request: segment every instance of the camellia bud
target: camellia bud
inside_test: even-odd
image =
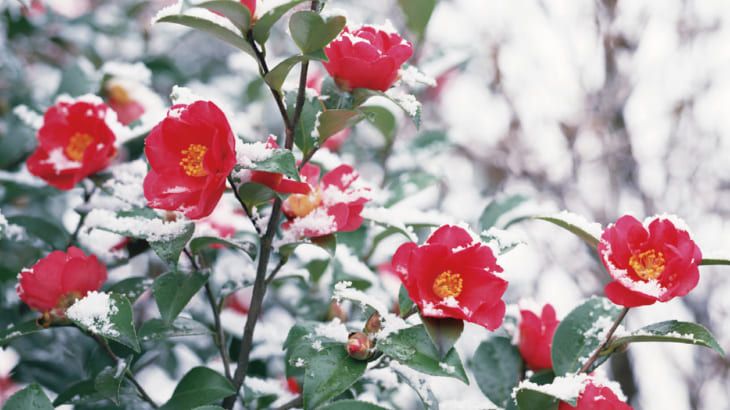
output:
[[[347,321],[347,313],[343,309],[341,305],[335,301],[332,301],[329,306],[326,319],[329,321],[333,320],[334,318],[338,318],[342,322]]]
[[[381,318],[378,312],[374,312],[370,317],[365,324],[364,328],[364,332],[368,334],[373,334],[377,333],[382,329]]]
[[[349,356],[355,359],[360,360],[367,360],[371,356],[372,352],[372,343],[367,335],[361,332],[354,332],[349,335],[347,346],[347,351]]]

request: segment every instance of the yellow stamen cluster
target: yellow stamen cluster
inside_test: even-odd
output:
[[[208,175],[208,173],[203,166],[203,159],[208,149],[206,146],[199,144],[190,144],[187,148],[181,151],[182,156],[183,156],[179,163],[180,165],[188,176],[197,177],[202,177]]]
[[[434,281],[433,286],[433,290],[436,295],[441,298],[456,297],[462,292],[463,286],[463,280],[460,274],[448,270],[439,274]]]
[[[308,194],[296,194],[290,195],[287,199],[287,206],[291,213],[298,217],[303,217],[309,214],[317,208],[322,202],[321,194],[319,190],[315,190]]]
[[[88,134],[84,133],[79,133],[77,132],[70,138],[64,152],[67,157],[71,160],[79,162],[83,160],[84,154],[86,149],[93,141],[93,137]]]
[[[661,252],[651,249],[631,256],[629,260],[629,264],[640,278],[644,280],[653,280],[660,276],[665,267],[665,260],[663,255]]]

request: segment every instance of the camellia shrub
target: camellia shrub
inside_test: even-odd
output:
[[[726,354],[705,326],[672,318],[635,329],[621,324],[626,316],[690,294],[700,281],[703,265],[729,265],[730,260],[706,257],[687,226],[677,216],[621,217],[604,227],[571,213],[513,212],[525,203],[525,197],[502,195],[485,204],[463,203],[485,209],[478,220],[462,222],[399,206],[434,181],[424,174],[404,171],[428,160],[428,150],[443,149],[438,135],[419,130],[429,113],[423,108],[438,92],[438,84],[418,67],[423,34],[436,2],[400,0],[405,23],[400,31],[385,20],[359,26],[324,1],[288,0],[266,8],[254,0],[181,1],[156,10],[151,27],[182,26],[171,34],[170,49],[191,33],[203,34],[203,45],[231,47],[240,66],[254,66],[247,90],[237,81],[215,85],[226,93],[237,87],[239,100],[262,107],[253,115],[270,119],[254,123],[224,100],[169,83],[170,103],[149,86],[151,73],[175,78],[157,61],[133,64],[102,61],[66,74],[48,106],[15,105],[16,130],[36,142],[3,172],[0,255],[3,276],[11,282],[0,324],[0,401],[6,409],[97,408],[231,409],[235,408],[318,409],[447,408],[544,410],[633,408],[602,364],[639,342],[692,344]],[[578,237],[603,271],[605,287],[560,318],[550,300],[534,307],[514,303],[530,295],[510,291],[515,278],[501,261],[517,246],[531,246],[516,240],[509,229],[528,222],[554,227],[554,236]],[[29,24],[49,17],[41,2],[30,2],[18,18]],[[444,403],[434,391],[443,383],[470,396]],[[394,162],[395,139],[406,138],[411,163]],[[379,146],[356,143],[363,125]]]

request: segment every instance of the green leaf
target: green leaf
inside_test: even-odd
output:
[[[43,327],[38,325],[36,319],[33,319],[16,325],[12,323],[2,330],[0,330],[0,346],[8,345],[6,344],[14,339],[30,334],[38,332],[45,330]]]
[[[331,257],[334,257],[336,251],[337,241],[335,234],[331,234],[319,237],[311,238],[306,241],[294,242],[282,246],[279,250],[281,257],[285,258],[289,258],[297,247],[304,244],[309,244],[317,246],[328,252]]]
[[[304,379],[303,393],[304,409],[314,409],[348,389],[353,384],[363,375],[367,367],[367,362],[353,359],[348,355],[344,345],[337,343],[323,344],[321,351],[316,351],[308,357]]]
[[[730,259],[716,258],[703,258],[699,265],[703,265],[707,266],[714,265],[730,265]]]
[[[629,343],[644,342],[666,342],[692,344],[706,347],[711,349],[723,356],[725,355],[724,351],[708,329],[701,325],[695,323],[670,320],[649,325],[631,333],[630,335],[615,338],[605,350],[609,354],[618,348]]]
[[[143,341],[155,341],[175,337],[195,336],[202,335],[208,335],[212,333],[208,327],[201,323],[190,318],[182,317],[178,317],[171,323],[167,323],[161,319],[152,319],[144,322],[139,332],[139,338]]]
[[[358,107],[365,103],[370,97],[382,97],[388,99],[402,109],[407,116],[410,117],[416,126],[416,128],[420,128],[421,116],[421,105],[415,97],[415,96],[408,94],[393,94],[380,91],[361,88],[359,88],[352,91],[354,100],[353,102],[354,106]]]
[[[355,400],[340,400],[327,405],[323,406],[318,409],[322,410],[387,410],[386,408],[367,402]]]
[[[297,181],[300,181],[299,173],[296,164],[296,160],[292,152],[286,149],[275,149],[267,159],[257,162],[249,169],[253,170],[270,172],[282,174]]]
[[[206,406],[202,406],[196,407],[193,409],[191,410],[224,410],[224,408],[220,406],[214,405],[204,405]]]
[[[293,14],[290,19],[289,24],[290,31],[292,38],[303,53],[309,53],[323,48],[336,38],[345,26],[347,19],[343,16],[332,16],[324,18],[316,12],[307,10],[308,11],[299,11]]]
[[[66,404],[75,404],[87,400],[97,401],[102,399],[102,395],[96,390],[94,378],[75,383],[60,393],[53,402],[53,406],[60,406]]]
[[[592,297],[571,311],[560,323],[554,334],[551,354],[554,372],[558,376],[563,376],[569,373],[576,373],[601,344],[604,340],[602,337],[606,326],[610,326],[619,316],[622,310],[607,299],[602,297]],[[594,366],[600,364],[598,360]]]
[[[463,320],[450,318],[432,318],[421,316],[422,322],[430,338],[437,350],[441,359],[450,351],[463,332],[464,326]]]
[[[417,371],[436,376],[453,377],[467,384],[469,382],[458,354],[453,347],[441,361],[440,355],[427,333],[423,325],[419,325],[404,329],[389,335],[384,339],[378,341],[377,348],[401,363]]]
[[[34,383],[16,393],[8,399],[3,408],[3,410],[53,410],[54,408],[51,402],[38,384]]]
[[[176,266],[183,249],[194,234],[195,226],[192,222],[186,225],[182,233],[167,240],[155,241],[148,241],[154,252],[163,260],[172,266]]]
[[[38,239],[47,244],[53,249],[62,249],[65,251],[70,237],[68,233],[62,228],[54,223],[50,222],[47,218],[41,218],[32,216],[19,215],[6,218],[9,225],[17,225],[23,228],[26,234]]]
[[[259,18],[255,23],[253,27],[253,36],[256,42],[262,45],[265,44],[268,39],[273,26],[285,13],[298,4],[299,4],[308,0],[294,0],[275,7],[271,9],[261,16]]]
[[[294,139],[295,145],[302,151],[303,155],[307,155],[319,145],[317,133],[315,129],[318,119],[321,115],[323,107],[319,99],[315,96],[305,97],[302,107],[300,118],[295,130]],[[287,109],[290,116],[294,116],[295,107],[297,98],[295,92],[289,92],[287,95]]]
[[[326,60],[326,56],[318,55],[295,55],[284,60],[278,64],[268,72],[264,78],[267,84],[272,88],[278,91],[280,91],[286,79],[293,67],[304,61],[313,60]]]
[[[125,296],[133,304],[139,297],[143,293],[155,282],[152,279],[144,277],[131,277],[118,282],[110,286],[107,290],[109,292]]]
[[[95,378],[94,384],[96,391],[104,397],[109,399],[116,404],[119,405],[120,401],[119,398],[120,389],[125,376],[125,373],[131,361],[132,355],[125,360],[119,360],[115,366],[109,366],[103,369]]]
[[[436,0],[397,0],[406,18],[406,25],[410,31],[417,35],[419,39],[423,38],[429,21],[436,5]]]
[[[194,238],[190,242],[190,250],[194,253],[198,253],[202,250],[210,247],[210,245],[221,245],[229,248],[241,250],[249,256],[253,260],[256,258],[257,250],[256,244],[249,242],[206,236]]]
[[[394,373],[414,391],[421,401],[425,410],[439,410],[439,403],[432,390],[426,378],[415,372],[404,372],[408,369],[402,368],[402,365],[394,366],[391,361],[390,367]]]
[[[559,405],[559,399],[541,392],[525,388],[524,388],[517,391],[516,395],[516,399],[519,410],[557,410]]]
[[[399,290],[398,301],[400,316],[404,317],[414,308],[415,304],[409,296],[407,290],[404,285],[401,285]]]
[[[319,135],[319,143],[321,144],[325,142],[329,137],[346,128],[351,127],[364,118],[364,114],[358,111],[339,109],[331,109],[322,112],[318,117],[319,124],[317,131]]]
[[[389,196],[385,204],[386,207],[390,207],[395,204],[408,197],[412,196],[421,191],[438,183],[439,178],[427,172],[418,170],[403,172],[392,178],[386,186]],[[433,225],[430,221],[427,225]]]
[[[189,274],[173,271],[160,276],[155,281],[153,288],[153,293],[163,321],[167,323],[171,323],[185,307],[191,299],[202,287],[206,283],[208,276],[199,272],[193,272]]]
[[[501,407],[506,408],[512,401],[511,395],[513,388],[517,386],[520,380],[523,364],[521,356],[517,348],[512,344],[510,338],[498,336],[482,342],[477,349],[472,360],[471,365],[477,384],[486,397],[491,401]]]
[[[173,23],[196,29],[214,36],[254,57],[255,53],[251,46],[241,33],[237,33],[217,23],[207,19],[195,16],[180,14],[161,17],[156,23],[162,22]]]
[[[593,248],[596,248],[599,242],[599,238],[595,236],[583,228],[573,223],[571,219],[563,217],[562,214],[547,216],[537,216],[533,218],[550,222],[567,230],[574,234],[584,241]]]
[[[136,352],[140,353],[140,347],[137,338],[135,328],[133,322],[133,311],[130,302],[124,295],[109,293],[110,302],[115,306],[108,318],[109,325],[100,325],[99,321],[79,320],[73,316],[69,310],[68,318],[81,329],[89,332],[120,343],[132,349]]]
[[[214,370],[204,367],[195,367],[188,372],[182,379],[177,386],[170,400],[160,408],[164,410],[172,410],[184,408],[192,408],[213,403],[232,395],[236,394],[235,388],[226,378]]]
[[[492,200],[483,211],[480,217],[479,222],[480,230],[484,231],[496,226],[498,219],[503,215],[514,209],[529,199],[522,195],[513,195],[506,197]]]
[[[209,9],[223,15],[227,18],[240,30],[243,35],[247,32],[250,26],[251,17],[249,9],[239,1],[225,0],[209,0],[195,5],[196,7]]]
[[[377,128],[384,137],[386,141],[386,144],[390,144],[394,140],[396,131],[396,118],[390,110],[384,107],[372,105],[374,106],[364,106],[360,107],[360,111],[364,113],[367,120]]]
[[[249,209],[260,206],[267,203],[277,195],[273,190],[266,186],[261,184],[251,182],[249,183],[244,183],[238,187],[239,195]]]

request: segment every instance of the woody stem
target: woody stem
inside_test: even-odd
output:
[[[606,335],[605,339],[579,370],[578,373],[583,373],[588,371],[599,357],[601,352],[603,351],[610,342],[611,339],[616,330],[627,314],[630,308],[625,307],[614,322]]]

